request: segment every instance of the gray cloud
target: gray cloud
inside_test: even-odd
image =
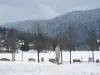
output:
[[[0,0],[0,24],[6,23],[9,22],[22,20],[29,19],[49,19],[59,15],[62,14],[75,10],[84,10],[98,8],[100,7],[100,0]]]

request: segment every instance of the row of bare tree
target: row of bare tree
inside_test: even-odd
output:
[[[39,55],[41,51],[46,50],[51,50],[49,49],[55,50],[55,48],[57,45],[58,44],[60,45],[61,51],[61,62],[62,60],[62,50],[69,50],[70,52],[70,64],[71,62],[71,51],[75,51],[77,46],[77,43],[75,31],[75,27],[70,25],[68,26],[60,26],[63,27],[63,30],[61,30],[62,28],[60,29],[59,27],[57,31],[58,31],[55,35],[55,37],[48,36],[42,29],[43,28],[39,26],[39,24],[35,25],[32,31],[32,36],[33,40],[32,38],[30,42],[29,40],[30,39],[25,39],[29,41],[28,43],[31,43],[29,42],[33,43],[34,45],[33,49],[37,50],[38,56],[38,63],[39,61]],[[12,49],[12,60],[15,61],[15,53],[17,48],[16,47],[16,40],[17,42],[18,38],[16,38],[16,30],[12,28],[13,29],[8,29],[10,30],[6,33],[8,34],[5,34],[5,38],[6,42],[5,43],[5,47],[8,49],[6,50]],[[87,42],[87,44],[92,52],[93,56],[93,63],[94,61],[94,50],[96,50],[99,45],[97,42],[97,38],[96,31],[92,29],[90,30],[89,30]]]
[[[40,51],[48,49],[50,49],[48,48],[52,46],[54,51],[56,49],[54,48],[58,45],[56,44],[60,44],[61,52],[61,62],[62,60],[62,50],[66,50],[70,51],[70,65],[71,63],[71,51],[75,51],[77,47],[77,39],[76,41],[77,37],[76,39],[75,27],[70,25],[68,26],[63,26],[59,27],[57,31],[59,31],[55,34],[57,35],[54,37],[46,36],[48,35],[44,34],[40,26],[38,25],[35,27],[34,27],[36,31],[34,31],[34,30],[33,28],[33,32],[35,32],[37,33],[34,33],[36,38],[33,42],[34,42],[36,48],[35,48],[38,52],[38,62],[39,60],[39,55]],[[100,44],[97,42],[98,37],[97,36],[96,30],[90,29],[88,33],[88,36],[86,42],[89,47],[88,49],[92,51],[93,59],[93,63],[94,61],[94,50],[98,50]],[[64,28],[61,28],[62,27]],[[61,30],[62,29],[64,30]]]

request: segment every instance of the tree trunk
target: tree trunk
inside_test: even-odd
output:
[[[13,55],[14,56],[13,52],[13,48],[12,50],[12,62],[14,59]]]
[[[92,52],[93,62],[94,64],[94,51],[92,49]]]
[[[15,48],[14,50],[14,62],[15,60]]]
[[[11,42],[12,54],[12,61],[14,61],[14,52],[13,43],[13,39]]]
[[[39,49],[38,51],[38,64],[39,62]]]
[[[62,56],[62,49],[61,52],[61,63],[63,63]]]
[[[71,48],[70,50],[70,65],[71,63]]]
[[[12,53],[12,62],[13,60],[13,51]]]

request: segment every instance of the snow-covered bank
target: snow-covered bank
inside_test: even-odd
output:
[[[55,54],[54,52],[48,53],[40,53],[40,60],[42,56],[44,58],[44,62],[37,63],[37,53],[33,53],[27,52],[29,53],[25,52],[24,55],[24,59],[23,63],[21,60],[22,60],[21,56],[23,55],[20,53],[16,53],[16,61],[0,61],[0,75],[100,75],[100,63],[98,64],[90,62],[92,63],[85,62],[79,63],[74,63],[70,64],[67,62],[65,61],[69,61],[69,52],[64,52],[63,50],[63,64],[61,65],[57,65],[49,62],[48,59],[51,58],[55,58]],[[81,59],[82,56],[84,61],[88,61],[88,57],[92,57],[92,52],[90,51],[74,51],[76,52],[72,52],[72,59],[78,58],[76,59]],[[1,53],[0,56],[0,58],[7,58],[11,59],[11,54],[9,53]],[[95,53],[95,60],[98,59],[100,59],[100,52],[98,51],[93,52]],[[31,61],[30,63],[28,60],[28,58],[35,58],[36,60],[36,62]]]
[[[68,64],[58,65],[50,63],[39,63],[41,64],[30,62],[0,62],[1,66],[0,67],[0,75],[100,75],[100,68],[99,64],[92,64],[94,63],[88,64],[71,64],[73,65]]]

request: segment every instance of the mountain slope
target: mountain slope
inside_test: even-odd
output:
[[[17,22],[10,23],[2,25],[3,26],[5,26],[9,28],[13,27],[17,29],[25,31],[32,32],[33,28],[34,30],[35,25],[39,24],[46,34],[47,33],[49,35],[55,35],[57,33],[57,29],[63,30],[63,26],[66,25],[66,26],[70,25],[75,26],[75,30],[77,31],[74,31],[78,34],[76,34],[78,37],[78,39],[85,39],[83,38],[87,37],[87,31],[92,28],[95,30],[96,30],[100,29],[100,10],[99,8],[97,9],[92,10],[80,11],[76,11],[70,12],[60,16],[54,18],[49,20],[29,20]]]

